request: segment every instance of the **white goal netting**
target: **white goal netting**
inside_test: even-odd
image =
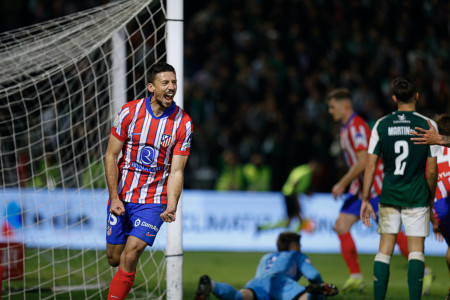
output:
[[[114,115],[125,101],[146,97],[146,71],[155,61],[166,60],[166,14],[162,0],[115,1],[103,6],[43,23],[0,34],[0,191],[2,199],[0,209],[0,256],[3,273],[2,299],[106,299],[110,282],[115,270],[108,265],[105,248],[107,191],[104,175],[104,155]],[[165,261],[163,251],[146,251],[139,262],[135,283],[128,299],[159,299],[165,296]],[[157,240],[164,240],[165,236],[158,236]]]

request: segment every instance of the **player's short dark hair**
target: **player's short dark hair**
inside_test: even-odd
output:
[[[296,233],[287,231],[282,233],[278,236],[277,243],[278,252],[279,251],[288,251],[290,247],[291,244],[294,243],[300,244],[300,237],[302,236]]]
[[[414,97],[416,93],[416,86],[415,84],[410,78],[406,77],[398,77],[393,80],[392,85],[392,91],[398,101],[405,103],[410,103],[414,101]]]
[[[327,102],[334,98],[335,99],[338,101],[347,100],[351,102],[353,102],[352,96],[349,90],[345,88],[338,88],[333,90],[328,93],[326,98]]]
[[[147,75],[148,82],[149,82],[153,83],[155,78],[157,74],[164,72],[172,72],[176,74],[175,69],[173,66],[165,62],[158,62],[154,64],[150,67],[150,68]]]
[[[450,135],[450,115],[448,114],[439,114],[434,117],[434,119],[437,124],[439,132],[439,134],[446,135]]]

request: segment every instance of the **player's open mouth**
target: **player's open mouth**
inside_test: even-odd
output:
[[[173,96],[175,95],[171,94],[165,94],[164,97],[165,100],[172,101],[173,100]]]

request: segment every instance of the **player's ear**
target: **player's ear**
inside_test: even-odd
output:
[[[395,101],[393,102],[397,104],[397,100],[395,95],[392,95],[392,100]]]
[[[153,93],[155,89],[154,85],[150,82],[147,84],[147,88],[150,93]]]

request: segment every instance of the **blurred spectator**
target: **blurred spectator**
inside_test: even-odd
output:
[[[30,163],[29,158],[27,152],[22,151],[18,155],[18,160],[17,169],[19,184],[22,187],[26,187],[27,183],[30,178]]]
[[[244,188],[244,184],[243,171],[237,153],[233,150],[225,150],[221,156],[221,164],[219,176],[216,185],[216,190],[224,191],[237,190],[241,190]]]
[[[264,156],[259,152],[255,152],[250,155],[250,161],[243,166],[243,176],[244,186],[245,190],[254,191],[271,191],[271,179],[272,175],[271,168],[265,164],[264,160]]]
[[[28,182],[30,188],[46,188],[50,190],[53,190],[58,187],[62,187],[61,165],[57,164],[57,158],[54,153],[46,153],[44,158],[38,162],[36,167],[33,172],[33,176],[32,181]]]
[[[81,186],[84,188],[91,188],[106,189],[106,182],[104,172],[104,168],[102,155],[99,152],[99,148],[93,148],[89,157],[89,161],[86,168],[84,170],[81,175]]]

